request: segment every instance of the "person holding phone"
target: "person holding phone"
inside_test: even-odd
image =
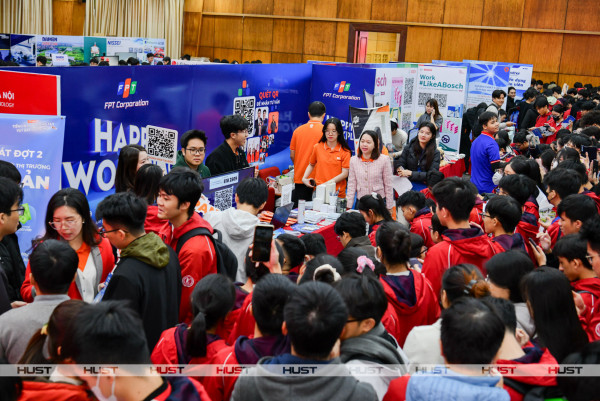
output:
[[[425,113],[421,115],[417,121],[416,126],[420,127],[422,123],[428,122],[434,125],[436,129],[436,133],[440,129],[443,123],[443,117],[440,113],[437,100],[431,97],[426,103]]]
[[[542,138],[540,138],[540,142],[544,144],[549,144],[553,142],[556,138],[557,126],[555,121],[552,117],[552,115],[549,110],[549,103],[546,97],[541,97],[535,100],[534,106],[536,110],[539,115],[536,119],[535,126],[534,128],[541,127],[542,129]]]
[[[411,181],[420,185],[419,188],[413,188],[417,190],[425,188],[427,172],[431,170],[439,170],[440,162],[441,157],[436,145],[436,140],[437,128],[432,122],[424,122],[418,125],[419,131],[417,137],[413,139],[404,149],[400,158],[394,161],[394,168],[399,176],[406,177]]]
[[[313,188],[317,185],[328,183],[335,183],[339,198],[344,198],[346,194],[346,178],[348,177],[350,165],[351,151],[344,138],[343,128],[341,122],[338,118],[332,117],[325,121],[323,128],[323,134],[318,143],[314,145],[312,153],[302,179],[302,183],[308,187]],[[308,179],[314,170],[315,174],[314,179]]]

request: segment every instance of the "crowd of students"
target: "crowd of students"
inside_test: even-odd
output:
[[[366,131],[360,137],[356,156],[351,157],[339,118],[324,120],[325,106],[317,101],[309,106],[309,122],[295,131],[290,148],[295,165],[296,199],[310,198],[315,184],[334,182],[339,194],[357,198],[335,222],[334,230],[345,249],[336,257],[329,254],[321,234],[281,235],[273,240],[269,262],[252,261],[252,237],[268,195],[266,183],[258,178],[246,178],[236,187],[236,208],[199,215],[194,210],[204,191],[202,177],[238,169],[246,159],[243,153],[248,124],[242,117],[226,116],[220,121],[225,140],[205,161],[206,135],[196,129],[183,134],[177,165],[168,174],[148,163],[145,148],[127,145],[119,155],[115,193],[99,202],[92,221],[88,200],[78,189],[61,189],[50,199],[45,216],[45,233],[34,242],[27,266],[23,265],[17,240],[23,197],[20,174],[12,164],[0,161],[0,357],[10,364],[57,364],[52,374],[31,379],[0,378],[1,393],[12,399],[70,399],[250,400],[261,399],[367,400],[466,399],[521,400],[534,394],[571,400],[595,399],[600,389],[596,378],[563,375],[505,376],[466,365],[526,366],[595,363],[600,360],[600,189],[593,149],[600,134],[600,109],[580,114],[571,129],[557,130],[555,141],[539,145],[530,130],[517,131],[503,158],[488,161],[493,187],[478,188],[476,178],[446,177],[432,166],[440,159],[434,144],[437,130],[435,111],[421,125],[417,137],[402,150],[399,174],[426,183],[427,189],[407,191],[395,199],[389,183],[393,161],[384,153],[378,132]],[[142,375],[80,375],[68,369],[72,364],[111,364],[126,372],[132,364],[215,366],[236,374],[203,373],[164,377],[150,368]],[[471,148],[472,172],[478,167],[479,148],[500,150],[504,138],[495,131],[501,111],[482,111],[479,118],[482,130]],[[329,374],[286,375],[275,369],[279,366],[331,367]],[[418,364],[437,364],[448,368],[408,374]],[[528,101],[530,92],[510,110],[513,114]],[[559,104],[578,104],[561,98],[553,104],[552,114]],[[237,368],[253,364],[249,372]]]

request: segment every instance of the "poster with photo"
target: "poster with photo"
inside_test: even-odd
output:
[[[145,41],[143,38],[127,37],[116,37],[112,38],[107,38],[107,56],[113,56],[125,53],[138,55],[138,53],[145,54],[144,51]]]
[[[275,111],[277,112],[273,112],[269,113],[268,124],[268,133],[271,134],[277,133],[279,124],[279,112]]]
[[[45,56],[48,60],[49,63],[53,54],[63,54],[67,56],[70,65],[78,64],[84,62],[84,37],[79,36],[36,35],[36,44],[37,56]]]
[[[259,159],[261,137],[253,137],[247,139],[246,144],[246,154],[248,163],[253,166],[258,163]]]
[[[157,57],[164,58],[166,54],[166,39],[156,38],[145,38],[144,47],[144,51],[147,55],[147,53],[153,53]]]
[[[36,66],[35,44],[36,38],[34,35],[20,35],[10,34],[10,51],[12,60],[22,66]]]
[[[107,38],[103,37],[84,37],[84,59],[86,63],[89,63],[91,58],[96,57],[103,57],[107,55]]]
[[[10,61],[10,34],[4,34],[0,33],[0,60],[3,61]]]
[[[269,109],[268,107],[257,107],[256,110],[256,117],[254,123],[254,130],[252,135],[261,136],[267,132],[268,123]]]

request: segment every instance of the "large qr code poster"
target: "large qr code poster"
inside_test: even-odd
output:
[[[254,135],[255,113],[255,108],[256,100],[255,96],[248,96],[244,97],[238,97],[234,98],[234,105],[233,114],[240,115],[247,120],[249,124],[248,133],[250,137]]]
[[[220,190],[214,192],[214,202],[213,204],[216,209],[221,210],[225,210],[231,208],[233,205],[233,187],[229,187],[224,189]]]
[[[146,147],[149,159],[157,162],[172,164],[176,163],[178,133],[176,130],[148,125],[147,128],[147,147]]]

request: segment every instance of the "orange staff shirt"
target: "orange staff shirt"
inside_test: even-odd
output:
[[[315,144],[309,161],[310,165],[314,166],[315,182],[319,185],[328,181],[341,174],[343,168],[349,169],[350,164],[351,152],[342,148],[339,143],[332,149],[325,143],[320,142]],[[345,179],[336,184],[336,188],[339,192],[338,196],[343,198],[346,194],[346,181]]]

